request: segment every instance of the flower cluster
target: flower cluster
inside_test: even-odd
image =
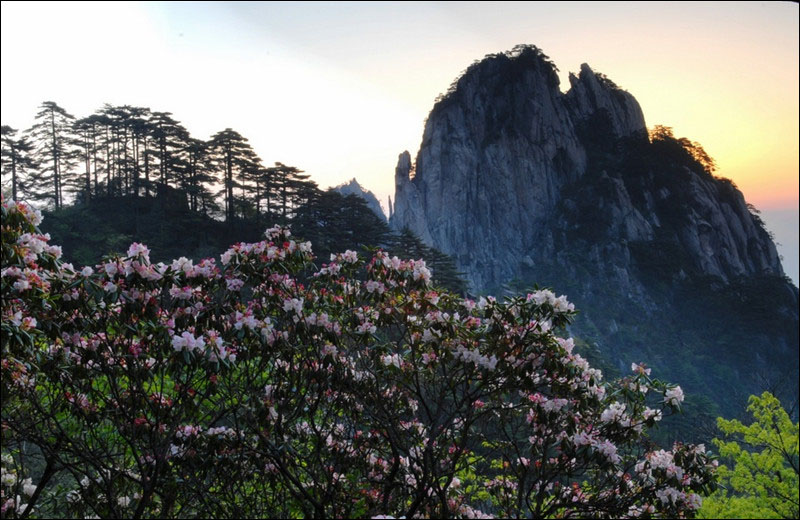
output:
[[[237,244],[221,255],[220,262],[182,258],[166,264],[152,264],[148,247],[138,243],[94,266],[77,269],[60,261],[60,250],[35,228],[40,218],[28,205],[2,201],[2,370],[4,450],[18,450],[23,441],[35,445],[47,463],[68,460],[71,480],[80,483],[61,500],[70,515],[107,517],[152,516],[490,517],[553,516],[691,516],[714,481],[713,462],[702,446],[681,445],[641,454],[638,447],[647,428],[679,407],[684,392],[650,378],[650,368],[634,364],[632,376],[610,383],[579,354],[563,332],[575,312],[567,298],[543,289],[501,302],[493,298],[468,301],[436,288],[424,260],[403,260],[380,251],[365,261],[353,250],[338,254],[317,270],[310,243],[293,240],[288,228],[270,228],[261,242]],[[35,486],[8,471],[3,460],[3,516],[19,515],[28,491],[38,488],[56,493],[48,471]]]
[[[19,471],[15,466],[15,462],[10,454],[4,453],[0,465],[0,512],[4,518],[25,514],[30,506],[27,502],[36,492],[37,486],[33,484],[31,478],[20,479]]]

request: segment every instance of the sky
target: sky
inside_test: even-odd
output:
[[[657,124],[673,127],[675,135],[698,141],[717,162],[719,175],[733,179],[775,234],[787,273],[798,280],[798,61],[798,4],[777,2],[647,3],[606,2],[287,3],[189,2],[161,3],[2,2],[1,84],[2,122],[15,128],[29,127],[40,103],[52,99],[78,117],[89,115],[105,103],[137,105],[170,112],[196,137],[204,139],[228,126],[245,135],[267,165],[277,161],[303,168],[323,188],[356,178],[385,204],[394,187],[393,174],[398,154],[407,149],[415,156],[420,143],[424,121],[435,100],[472,61],[524,42],[539,46],[559,66],[562,90],[568,89],[568,74],[585,62],[634,95],[642,107],[648,127]]]

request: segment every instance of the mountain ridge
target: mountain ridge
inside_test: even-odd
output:
[[[475,294],[520,294],[535,283],[568,295],[582,313],[574,325],[574,332],[597,346],[623,374],[632,362],[647,361],[664,376],[686,385],[693,394],[710,396],[718,411],[731,414],[744,407],[748,394],[759,393],[774,380],[788,380],[787,396],[797,395],[798,290],[785,276],[777,250],[761,219],[732,181],[715,176],[715,164],[698,143],[674,136],[669,128],[656,126],[648,133],[641,107],[633,96],[584,63],[579,73],[570,75],[570,90],[561,93],[555,66],[536,46],[519,46],[509,53],[493,54],[469,67],[434,105],[427,119],[415,161],[407,151],[400,154],[395,173],[394,209],[389,225],[396,229],[408,227],[428,244],[452,256]]]
[[[331,188],[330,189],[339,193],[345,196],[350,195],[356,195],[364,199],[370,209],[381,219],[385,222],[388,220],[378,199],[371,191],[363,188],[354,176],[350,181],[343,183]]]
[[[555,68],[536,47],[529,47],[510,55],[493,55],[466,70],[449,93],[435,104],[425,126],[421,147],[413,164],[405,153],[400,156],[395,175],[395,199],[392,225],[396,228],[409,227],[424,240],[455,256],[460,268],[466,273],[474,291],[493,289],[519,274],[519,267],[503,261],[497,263],[481,252],[465,254],[462,246],[484,243],[507,248],[525,263],[535,262],[536,250],[552,255],[551,239],[521,227],[540,228],[562,200],[562,190],[588,174],[609,177],[602,168],[595,173],[587,162],[590,147],[616,146],[612,142],[599,143],[597,139],[647,140],[644,116],[634,97],[584,63],[578,76],[570,74],[571,90],[561,94]],[[686,202],[714,211],[693,215],[691,225],[677,232],[702,273],[723,278],[767,272],[781,276],[783,271],[774,245],[749,212],[743,197],[730,182],[717,179],[699,167],[684,176],[690,192]],[[619,199],[610,208],[626,216],[618,220],[622,226],[613,238],[628,240],[652,240],[656,229],[662,227],[657,201],[674,195],[666,184],[654,191],[644,186],[634,196],[645,195],[645,204],[632,204],[628,191],[632,184],[613,181],[606,187]],[[725,229],[720,239],[709,236],[710,228]],[[724,192],[725,202],[712,207]]]

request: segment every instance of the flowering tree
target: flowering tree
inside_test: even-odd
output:
[[[2,505],[3,516],[48,515],[118,517],[306,517],[442,516],[477,517],[691,516],[714,485],[713,462],[703,447],[678,444],[670,451],[648,451],[643,431],[680,406],[682,390],[651,378],[648,368],[634,364],[631,376],[609,384],[558,334],[575,313],[565,298],[544,290],[501,303],[490,298],[474,302],[434,288],[423,260],[401,260],[378,250],[368,262],[349,250],[313,272],[311,244],[293,241],[287,229],[271,228],[261,243],[235,245],[221,256],[221,266],[212,259],[151,264],[147,247],[134,243],[124,256],[109,257],[98,266],[79,269],[59,261],[60,250],[35,228],[41,217],[26,204],[2,201],[2,412],[3,446]],[[38,455],[42,460],[35,483],[26,463]]]

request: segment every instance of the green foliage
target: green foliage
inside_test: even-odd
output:
[[[357,251],[363,247],[384,247],[388,244],[390,232],[386,223],[375,215],[369,208],[363,198],[355,195],[344,196],[337,192],[329,190],[321,193],[313,200],[301,207],[292,221],[292,230],[295,235],[301,236],[314,244],[316,256],[326,264],[331,254],[348,249]]]
[[[3,163],[0,167],[0,173],[3,183],[7,182],[10,189],[10,196],[16,200],[23,194],[32,194],[30,187],[23,180],[27,173],[38,166],[33,157],[33,145],[26,136],[16,137],[18,130],[2,124],[2,136],[0,140],[0,159]]]
[[[651,377],[648,367],[632,366],[633,375],[609,383],[576,352],[572,340],[554,335],[571,322],[575,306],[547,289],[499,303],[492,297],[475,302],[432,287],[430,272],[421,260],[403,261],[380,250],[365,262],[353,250],[334,256],[327,266],[299,281],[311,266],[311,243],[297,243],[284,228],[270,228],[260,243],[234,245],[216,261],[151,263],[147,246],[133,243],[125,255],[108,256],[100,266],[78,270],[60,261],[61,250],[36,228],[42,216],[24,203],[2,203],[2,379],[3,452],[0,503],[3,517],[199,518],[320,517],[484,517],[483,511],[502,517],[650,516],[693,517],[702,496],[715,490],[713,457],[702,447],[677,442],[671,451],[653,450],[642,444],[644,431],[681,408],[683,390]],[[32,471],[30,444],[38,450],[45,468]]]
[[[154,250],[154,261],[165,261],[176,257],[185,256],[197,260],[204,257],[219,255],[232,241],[246,241],[256,239],[263,231],[263,227],[254,221],[221,222],[200,213],[188,210],[185,205],[174,203],[174,193],[172,198],[165,195],[158,197],[97,197],[86,203],[69,206],[57,211],[47,213],[42,229],[63,247],[64,259],[77,265],[95,265],[105,255],[124,251],[132,241],[148,243]]]
[[[720,450],[720,455],[732,461],[734,465],[732,470],[725,466],[720,466],[720,474],[724,487],[706,501],[700,515],[705,518],[798,518],[798,423],[793,423],[777,398],[765,391],[761,396],[750,396],[748,410],[755,420],[748,426],[737,420],[718,419],[718,427],[725,437],[713,440]]]
[[[424,259],[431,269],[434,283],[438,286],[459,294],[466,294],[466,283],[463,278],[463,273],[459,272],[452,258],[444,253],[423,243],[419,238],[406,228],[394,237],[389,249],[390,253],[401,258],[418,259]]]
[[[705,500],[698,514],[698,518],[717,519],[722,519],[726,518],[735,519],[758,519],[781,518],[772,511],[758,504],[757,501],[749,497],[727,496],[723,493],[719,494],[715,494]]]
[[[157,197],[138,197],[128,196],[98,197],[48,213],[41,229],[63,247],[64,259],[76,265],[95,265],[105,255],[122,252],[133,241],[149,244],[154,249],[153,261],[163,261],[182,256],[195,260],[218,255],[232,242],[255,240],[263,231],[262,218],[255,214],[246,219],[235,218],[224,223],[186,207],[184,191],[162,187]],[[316,264],[327,263],[332,253],[350,249],[355,251],[380,247],[404,259],[424,259],[433,271],[433,280],[436,285],[461,294],[466,293],[466,283],[451,257],[434,248],[429,247],[408,230],[395,235],[389,229],[386,223],[371,211],[362,197],[354,195],[344,196],[334,190],[319,193],[297,209],[290,222],[293,234],[315,243]],[[269,213],[281,221],[281,213]]]

